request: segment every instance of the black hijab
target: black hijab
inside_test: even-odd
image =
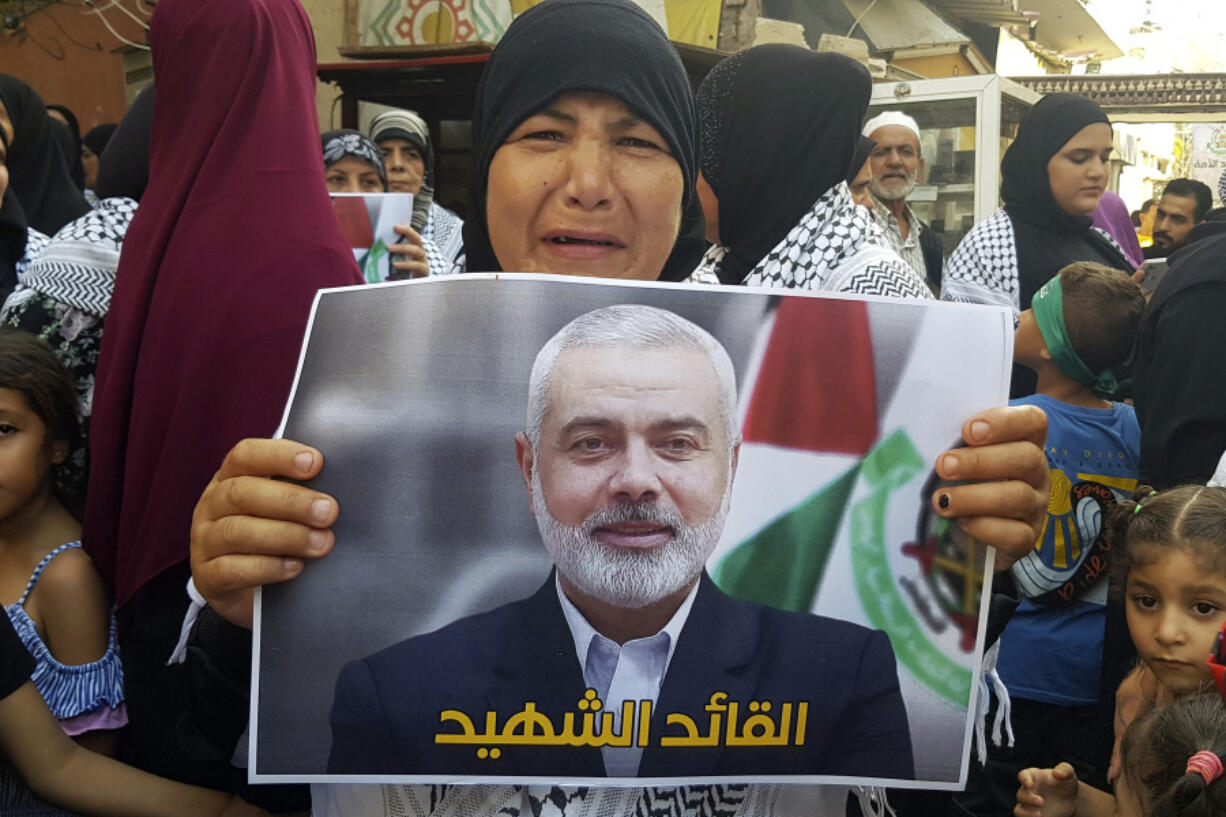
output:
[[[81,142],[81,134],[79,121],[73,112],[66,106],[54,103],[50,103],[45,105],[47,112],[54,111],[60,113],[66,121],[66,124],[72,134],[74,141]]]
[[[1132,265],[1110,242],[1093,229],[1091,215],[1077,216],[1066,214],[1056,202],[1051,191],[1047,167],[1050,161],[1072,137],[1088,125],[1111,122],[1100,107],[1089,99],[1071,94],[1050,94],[1041,99],[1020,124],[1017,137],[1007,150],[1001,164],[1001,196],[1014,227],[1018,262],[1021,308],[1028,308],[1033,293],[1069,263],[1076,261],[1096,261],[1132,273]]]
[[[28,240],[28,222],[25,214],[10,185],[6,189],[0,202],[0,293],[5,296],[14,289],[17,283],[16,266],[23,258]],[[0,127],[0,143],[3,143],[6,153],[10,150],[8,140],[4,131]]]
[[[89,148],[94,155],[100,157],[112,137],[117,129],[117,125],[113,123],[106,123],[93,128],[81,138],[82,145]]]
[[[90,208],[81,191],[73,182],[59,145],[51,135],[51,121],[39,96],[24,83],[8,75],[0,74],[0,97],[12,122],[14,135],[9,150],[10,189],[19,200],[32,228],[51,236],[65,224],[88,212]]]
[[[72,180],[79,190],[84,190],[85,179],[80,140],[73,136],[70,127],[56,119],[48,117],[51,137],[56,141],[59,146],[61,157],[67,166]]]
[[[851,167],[845,179],[849,185],[853,183],[866,162],[867,162],[873,150],[877,143],[867,136],[861,136],[853,158]]]
[[[1051,94],[1042,98],[1021,122],[1017,137],[1007,150],[1001,164],[1001,196],[1013,227],[1016,249],[1020,309],[1028,309],[1035,293],[1064,267],[1080,260],[1097,262],[1131,274],[1134,266],[1111,241],[1093,229],[1091,215],[1077,216],[1066,214],[1056,202],[1051,192],[1047,164],[1073,136],[1088,125],[1111,122],[1100,107],[1091,100],[1072,94]],[[1010,397],[1019,397],[1033,393],[1037,379],[1032,370],[1015,364]]]
[[[700,164],[703,176],[719,198],[719,241],[730,250],[719,267],[723,283],[739,283],[767,253],[779,243],[821,196],[849,176],[860,141],[860,127],[871,97],[871,79],[866,69],[850,58],[789,45],[773,44],[751,48],[716,64],[697,90],[701,137]]]
[[[496,151],[519,124],[562,94],[577,91],[600,92],[617,98],[661,133],[682,170],[684,188],[682,233],[659,278],[678,281],[691,273],[704,251],[703,222],[694,187],[696,179],[696,116],[692,91],[680,58],[660,26],[647,13],[629,0],[547,0],[517,16],[493,52],[477,91],[472,120],[474,150],[469,213],[463,230],[467,269],[474,272],[502,270],[490,244],[485,207],[489,166]]]
[[[105,148],[99,155],[99,164],[95,185],[95,193],[99,199],[115,197],[126,197],[139,201],[148,183],[149,175],[149,153],[150,135],[155,95],[154,87],[151,85],[141,91],[110,137]]]

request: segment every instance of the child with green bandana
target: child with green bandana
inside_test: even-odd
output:
[[[1030,307],[1018,316],[1013,360],[1037,372],[1037,393],[1011,401],[1012,405],[1033,404],[1043,409],[1050,418],[1046,448],[1051,480],[1048,520],[1034,550],[1014,565],[1011,572],[1024,598],[1001,637],[997,669],[1009,693],[1014,740],[1011,746],[992,747],[986,768],[973,775],[959,801],[977,815],[1012,814],[1019,770],[1031,766],[1048,767],[1070,760],[1081,780],[1105,785],[1112,740],[1111,709],[1099,706],[1106,611],[1106,554],[1099,536],[1105,506],[1130,495],[1137,483],[1141,433],[1133,407],[1110,400],[1118,385],[1111,370],[1128,359],[1146,302],[1138,285],[1117,270],[1086,261],[1069,265],[1037,292]]]

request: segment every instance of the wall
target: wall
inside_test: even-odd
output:
[[[300,0],[311,21],[316,43],[317,63],[332,63],[344,61],[338,50],[344,43],[345,19],[345,2],[341,0]],[[318,83],[316,94],[316,104],[321,132],[340,126],[340,114],[339,105],[335,106],[335,118],[333,118],[334,101],[340,96],[340,89],[331,84]]]
[[[119,121],[126,109],[122,44],[94,14],[82,14],[83,8],[74,4],[57,3],[35,13],[26,20],[24,32],[4,35],[0,40],[0,72],[18,77],[31,86],[46,102],[63,104],[76,114],[83,133],[98,124]],[[124,14],[113,9],[107,13],[107,19],[123,37],[145,43],[145,31]],[[135,9],[135,0],[124,0],[127,9]]]
[[[936,56],[908,58],[902,58],[891,60],[891,64],[931,79],[959,76],[972,76],[980,73],[970,61],[962,53],[950,53]]]

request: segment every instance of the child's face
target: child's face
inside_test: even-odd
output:
[[[1015,331],[1013,360],[1017,363],[1033,367],[1037,361],[1041,360],[1046,352],[1046,347],[1032,309],[1027,309],[1018,314],[1018,325]]]
[[[1226,616],[1226,576],[1206,569],[1202,560],[1179,548],[1165,548],[1153,564],[1131,568],[1126,585],[1126,613],[1130,634],[1141,658],[1162,684],[1175,694],[1193,693],[1206,684],[1212,689],[1212,677],[1205,660],[1213,648],[1215,638]]]
[[[46,428],[42,421],[30,408],[23,394],[13,389],[0,388],[0,523],[9,521],[41,493],[49,489],[49,472],[53,462],[61,462],[68,452],[63,444],[47,445]]]

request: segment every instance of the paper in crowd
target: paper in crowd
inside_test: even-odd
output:
[[[413,195],[409,193],[331,193],[330,198],[342,230],[352,249],[362,274],[368,283],[384,282],[393,276],[392,255],[388,248],[403,242],[394,229],[395,224],[409,224],[412,216]]]
[[[265,587],[257,598],[250,763],[256,781],[671,783],[772,781],[882,784],[956,789],[965,781],[990,578],[985,548],[932,511],[936,457],[957,443],[965,418],[1006,401],[1013,326],[1007,310],[955,304],[805,295],[739,288],[617,283],[528,275],[474,275],[324,291],[318,294],[281,434],[319,448],[326,464],[312,486],[338,499],[335,550],[287,584]]]

